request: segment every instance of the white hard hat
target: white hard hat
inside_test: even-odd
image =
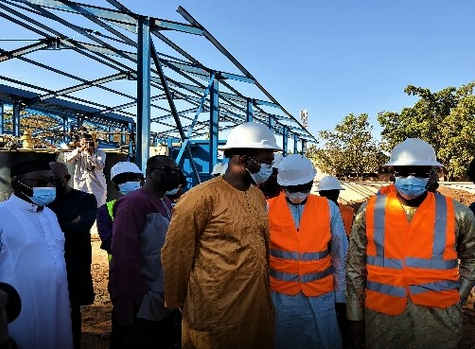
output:
[[[284,157],[282,153],[274,153],[274,158],[272,163],[272,167],[278,169],[279,165],[283,158]]]
[[[391,153],[390,161],[383,166],[422,166],[443,167],[443,165],[436,161],[436,155],[433,147],[422,139],[418,138],[408,138],[395,146]]]
[[[345,190],[341,185],[338,179],[329,175],[324,177],[319,181],[316,191],[333,190]]]
[[[113,182],[114,177],[115,177],[120,174],[127,173],[131,173],[143,175],[142,171],[140,169],[135,163],[125,161],[123,162],[118,162],[113,166],[111,167],[110,172],[110,178]]]
[[[279,165],[278,170],[277,179],[277,183],[282,186],[292,186],[305,184],[311,182],[314,178],[316,174],[316,171],[311,161],[307,158],[301,155],[297,154],[292,154],[282,159]]]
[[[224,163],[217,163],[213,168],[211,175],[218,175],[222,174],[223,169],[224,167]]]
[[[271,130],[266,126],[264,124],[252,122],[246,122],[235,127],[229,134],[226,144],[223,146],[218,147],[218,149],[222,150],[238,148],[245,148],[269,150],[273,150],[277,151],[282,150],[277,144],[274,136]]]

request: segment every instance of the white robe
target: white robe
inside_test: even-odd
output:
[[[66,268],[64,257],[64,236],[60,228],[55,214],[47,206],[37,213],[38,206],[27,202],[12,194],[8,200],[0,203],[0,280],[13,286],[19,293],[22,303],[22,307],[19,317],[9,324],[8,328],[10,337],[14,339],[19,349],[65,349],[72,348],[72,332]]]
[[[69,163],[75,163],[75,167],[73,179],[73,186],[75,189],[94,194],[96,197],[98,208],[106,203],[107,195],[107,185],[105,176],[103,172],[106,161],[106,153],[102,150],[96,148],[94,154],[90,155],[85,152],[81,152],[78,147],[72,151],[64,154],[65,161]]]

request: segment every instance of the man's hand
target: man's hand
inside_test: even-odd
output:
[[[363,349],[365,346],[365,326],[363,321],[347,321],[348,330],[347,331],[349,346],[350,349]]]

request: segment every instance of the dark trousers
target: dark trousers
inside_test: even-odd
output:
[[[79,304],[71,303],[71,313],[72,327],[73,341],[73,345],[74,349],[80,349],[81,335],[82,326],[81,311],[80,306]]]
[[[155,349],[159,348],[166,349],[176,349],[181,348],[181,313],[176,309],[164,319],[160,321],[151,321],[135,317],[132,325],[123,326],[119,326],[115,317],[114,311],[112,311],[112,331],[110,345],[110,349],[135,349],[139,348],[144,349]]]

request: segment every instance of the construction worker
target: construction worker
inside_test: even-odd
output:
[[[342,348],[342,338],[338,323],[337,316],[342,318],[343,326],[346,319],[345,294],[345,266],[348,244],[339,210],[335,202],[310,194],[316,171],[310,160],[301,155],[295,154],[287,156],[281,161],[278,169],[277,182],[284,190],[276,197],[268,200],[270,235],[270,278],[272,293],[276,314],[276,349],[308,348],[319,348],[333,349]]]
[[[110,179],[113,184],[115,189],[122,195],[126,195],[130,192],[142,187],[144,182],[144,177],[142,172],[136,164],[128,161],[120,161],[110,168]],[[107,252],[109,264],[111,263],[112,256],[111,247],[112,239],[113,219],[114,221],[113,210],[117,199],[113,199],[108,201],[97,209],[97,229],[101,242],[100,248]],[[111,315],[111,326],[110,349],[120,348],[122,339],[115,317]]]
[[[459,202],[439,194],[435,194],[427,190],[432,168],[443,167],[437,160],[433,147],[420,138],[409,138],[394,147],[389,162],[385,165],[394,168],[396,193],[374,196],[361,206],[355,218],[351,235],[347,264],[347,308],[349,341],[353,349],[391,348],[420,348],[456,349],[462,336],[462,315],[461,308],[475,282],[475,218],[468,208]]]
[[[224,174],[204,182],[187,191],[176,204],[166,236],[165,244],[161,251],[164,274],[165,307],[183,309],[182,332],[182,348],[240,348],[253,349],[274,348],[274,309],[270,293],[268,268],[269,244],[269,231],[265,197],[255,185],[266,181],[272,172],[271,166],[275,151],[281,150],[271,130],[263,124],[247,122],[235,127],[229,135],[225,146],[221,147],[224,151],[224,156],[229,159],[227,170]]]
[[[330,200],[337,204],[340,210],[344,225],[346,234],[348,237],[351,232],[354,216],[354,208],[352,207],[338,202],[339,195],[341,190],[345,190],[341,185],[338,179],[329,175],[322,178],[319,182],[317,186],[317,190],[320,196],[325,197]]]

